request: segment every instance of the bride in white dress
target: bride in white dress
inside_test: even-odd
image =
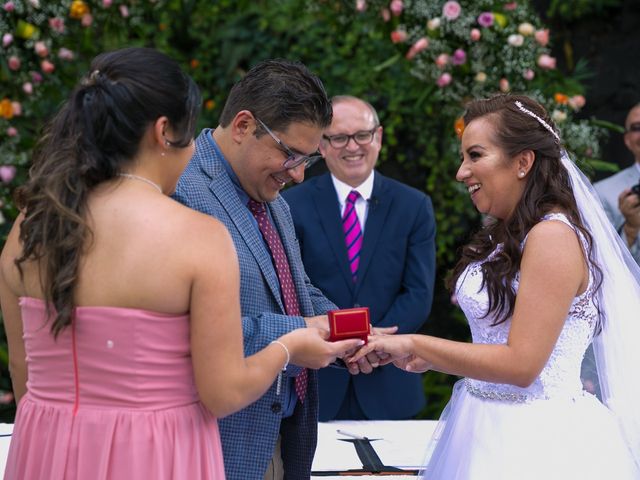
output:
[[[420,372],[435,370],[465,377],[457,383],[429,447],[429,459],[423,473],[426,480],[484,479],[491,480],[640,479],[640,356],[635,345],[640,339],[640,272],[613,231],[585,179],[562,150],[560,139],[543,107],[525,96],[502,95],[468,104],[457,180],[464,182],[477,209],[493,219],[466,245],[449,281],[470,324],[473,343],[457,342],[424,335],[373,336],[352,361],[373,351],[407,371]],[[579,370],[586,350],[593,342],[603,402],[583,390]]]

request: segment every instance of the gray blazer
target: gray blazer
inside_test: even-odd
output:
[[[196,140],[195,153],[178,183],[174,198],[187,206],[217,218],[227,227],[234,242],[240,265],[240,295],[245,355],[251,355],[268,345],[271,341],[292,330],[306,325],[302,316],[287,316],[281,299],[279,283],[270,255],[258,230],[254,225],[249,210],[240,200],[219,154],[211,143],[211,129],[205,129]],[[281,394],[276,396],[276,383],[258,400],[241,411],[219,420],[226,475],[229,480],[262,480],[273,453],[278,434],[282,434],[281,446],[286,479],[309,479],[317,438],[318,399],[317,392],[317,372],[310,370],[308,389],[304,403],[298,403],[293,416],[282,420],[283,400],[288,395],[291,382],[283,381]],[[328,310],[336,308],[318,289],[312,286],[304,270],[292,220],[287,203],[279,195],[268,207],[288,257],[302,315],[309,316],[324,314]],[[290,364],[285,373],[285,377],[295,377],[302,369]]]
[[[621,235],[626,246],[626,238],[622,230],[623,225],[625,220],[618,207],[618,199],[619,195],[623,190],[632,186],[638,184],[640,176],[637,168],[635,164],[605,179],[595,183],[594,187],[598,194],[603,204],[605,210],[609,218],[616,229]],[[640,234],[629,248],[629,249],[636,262],[640,265]]]

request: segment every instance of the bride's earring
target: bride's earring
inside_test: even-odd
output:
[[[524,171],[520,171],[518,174],[519,178],[523,178],[525,176],[525,172]]]

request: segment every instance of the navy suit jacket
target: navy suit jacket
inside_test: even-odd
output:
[[[435,222],[431,199],[424,193],[375,172],[374,183],[365,226],[363,243],[356,284],[352,282],[347,257],[338,198],[329,173],[310,179],[298,186],[286,190],[283,194],[290,207],[306,271],[314,285],[321,289],[328,298],[341,308],[369,306],[372,325],[378,327],[399,326],[399,333],[415,333],[426,321],[431,309],[435,271]],[[422,376],[405,372],[391,365],[375,369],[373,373],[353,376],[354,386],[359,403],[366,416],[371,419],[395,419],[408,418],[419,412],[424,406]],[[334,368],[326,368],[319,371],[320,417],[322,421],[333,419],[340,408],[348,386],[350,375],[348,371]]]
[[[179,180],[174,198],[191,208],[213,216],[222,222],[229,231],[234,242],[240,266],[240,295],[245,356],[254,354],[285,333],[306,325],[302,316],[287,316],[281,299],[279,282],[270,255],[258,229],[254,225],[249,210],[240,200],[225,168],[221,156],[211,144],[211,130],[205,129],[196,140],[195,154]],[[317,440],[317,373],[309,369],[309,382],[305,402],[297,405],[293,416],[283,420],[283,399],[288,396],[292,381],[283,381],[281,395],[276,395],[276,383],[258,400],[241,411],[219,420],[226,476],[230,480],[262,480],[272,457],[278,434],[282,434],[282,453],[286,480],[308,480]],[[311,285],[304,269],[292,221],[287,204],[280,196],[267,205],[280,236],[287,255],[302,314],[308,316],[323,314],[336,307]],[[300,367],[289,365],[284,376],[288,378],[294,377],[301,371]]]

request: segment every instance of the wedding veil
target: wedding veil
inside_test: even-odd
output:
[[[593,187],[564,150],[560,161],[568,172],[573,192],[584,226],[592,234],[594,259],[602,270],[602,284],[598,294],[599,306],[602,317],[602,330],[594,337],[593,345],[603,403],[614,413],[636,463],[640,468],[640,375],[636,370],[640,365],[640,294],[640,269],[610,222]]]

